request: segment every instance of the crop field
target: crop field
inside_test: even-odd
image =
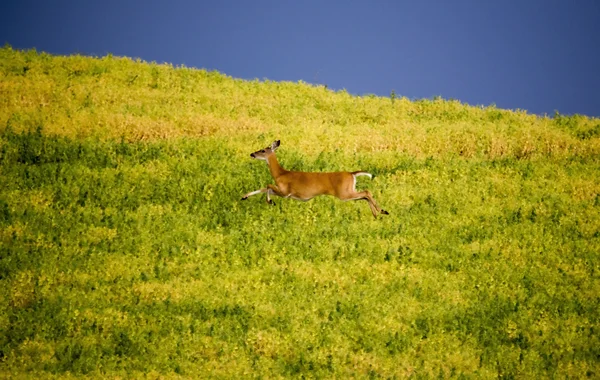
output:
[[[596,378],[600,376],[600,119],[576,115],[541,116],[439,98],[412,100],[392,93],[390,97],[356,96],[320,85],[262,80],[244,81],[215,72],[119,57],[56,56],[6,47],[0,49],[0,378],[433,378]],[[274,197],[275,206],[267,204],[262,194],[241,202],[241,195],[273,183],[266,164],[248,156],[279,138],[278,160],[284,168],[305,171],[369,171],[375,178],[359,177],[357,188],[370,190],[381,207],[391,213],[374,219],[365,201],[343,202],[329,196],[302,202]]]

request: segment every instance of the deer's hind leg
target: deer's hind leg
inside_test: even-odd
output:
[[[345,201],[354,200],[366,200],[369,206],[374,217],[376,217],[378,213],[384,214],[386,215],[390,213],[380,208],[375,201],[370,191],[366,190],[364,191],[351,193],[345,196],[339,198]]]
[[[378,212],[382,214],[387,215],[390,213],[382,209],[377,203],[370,192],[367,190],[364,192],[367,193],[366,196],[366,198],[370,205],[372,205],[372,208],[375,208]]]

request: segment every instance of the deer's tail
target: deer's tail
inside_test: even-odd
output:
[[[373,177],[374,176],[370,173],[363,171],[356,171],[351,173],[354,177],[363,176],[368,176],[371,180]]]

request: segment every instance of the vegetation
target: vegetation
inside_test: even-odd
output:
[[[599,301],[600,287],[600,120],[577,115],[546,117],[440,99],[412,101],[404,97],[359,97],[303,83],[236,80],[219,73],[114,57],[54,56],[4,47],[0,53],[0,377],[316,377],[526,377],[600,377]],[[321,197],[305,203],[275,198],[276,206],[269,206],[258,196],[240,203],[240,195],[272,182],[265,164],[247,156],[276,139],[283,141],[277,157],[285,168],[311,171],[366,170],[376,175],[372,181],[362,177],[357,187],[370,189],[380,205],[392,215],[374,220],[366,204]]]

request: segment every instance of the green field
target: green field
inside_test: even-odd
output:
[[[452,378],[598,378],[600,373],[600,119],[574,115],[540,116],[440,99],[411,100],[400,96],[359,96],[304,83],[238,80],[219,73],[117,57],[54,56],[34,51],[17,51],[7,46],[0,49],[0,378],[148,378],[167,377],[200,378],[306,377],[313,378]],[[284,168],[307,171],[370,171],[375,179],[359,178],[358,189],[369,189],[389,215],[374,219],[366,202],[345,202],[322,196],[305,203],[276,197],[274,207],[258,195],[242,202],[240,196],[273,182],[265,164],[248,155],[280,138],[278,157]]]

